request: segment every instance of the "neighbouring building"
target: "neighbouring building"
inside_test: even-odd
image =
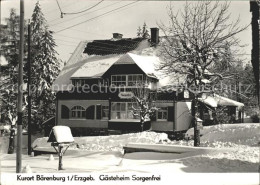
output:
[[[140,116],[133,113],[134,108],[138,109],[138,104],[133,99],[137,92],[143,93],[148,92],[151,96],[153,103],[158,109],[153,117],[146,121],[143,129],[169,133],[185,131],[191,127],[191,103],[192,95],[177,86],[186,82],[184,77],[180,75],[166,76],[161,72],[156,69],[161,59],[155,55],[157,45],[160,41],[159,32],[159,28],[151,28],[151,39],[139,38],[123,38],[123,34],[114,33],[112,39],[105,40],[83,41],[79,44],[59,75],[55,81],[52,88],[56,93],[56,124],[70,126],[74,135],[90,135],[94,133],[107,133],[107,131],[117,131],[122,133],[129,132],[136,132],[141,130]],[[217,107],[209,102],[205,102],[214,108]],[[136,84],[146,84],[143,86],[136,86]],[[237,107],[236,104],[228,105]]]

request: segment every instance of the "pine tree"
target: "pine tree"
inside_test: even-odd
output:
[[[147,28],[147,26],[145,22],[144,23],[142,28],[142,30],[140,26],[138,27],[137,32],[137,37],[144,38],[146,39],[150,37],[149,32]]]
[[[52,32],[48,29],[47,22],[41,10],[39,2],[37,2],[34,10],[32,16],[31,29],[32,27],[32,83],[35,87],[35,90],[32,95],[32,101],[35,108],[37,107],[37,112],[33,112],[33,121],[38,128],[42,122],[47,119],[54,115],[55,111],[54,110],[54,95],[51,91],[51,86],[54,80],[57,76],[59,72],[59,68],[60,64],[58,59],[56,56],[58,55],[55,49],[56,45],[52,35]]]
[[[11,125],[11,131],[10,135],[8,153],[14,153],[14,141],[15,129],[17,118],[17,95],[18,90],[17,85],[18,82],[17,75],[19,52],[19,17],[16,13],[15,9],[11,9],[9,18],[6,19],[6,26],[2,27],[5,29],[1,29],[1,44],[1,54],[6,60],[8,64],[4,67],[6,68],[0,71],[2,75],[1,78],[0,90],[1,94],[1,115],[5,115],[4,116],[3,120]],[[24,100],[23,111],[26,107],[26,93],[24,93]],[[25,36],[27,33],[25,30]],[[26,114],[23,115],[26,116]],[[25,24],[26,26],[26,21]]]
[[[145,38],[149,38],[150,37],[149,32],[147,28],[147,26],[145,22],[144,22],[142,30],[142,37]]]
[[[137,30],[137,37],[142,37],[142,31],[140,27],[140,25]]]

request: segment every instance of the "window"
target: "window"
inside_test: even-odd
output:
[[[134,113],[137,115],[134,115],[133,108],[138,108],[138,107],[137,103],[127,102],[114,102],[116,103],[112,103],[111,108],[111,118],[114,119],[139,119],[139,115],[138,111]]]
[[[112,120],[113,119],[126,119],[126,103],[112,103],[111,110],[112,115],[111,113]]]
[[[86,112],[84,108],[80,106],[74,106],[71,110],[71,118],[80,119],[84,118],[85,120],[86,116]]]
[[[128,119],[140,119],[140,111],[138,111],[139,107],[138,104],[139,103],[134,102],[132,103],[127,103],[127,115]],[[137,111],[135,111],[136,109]]]
[[[168,117],[168,111],[167,107],[162,107],[158,109],[157,116],[157,120],[162,121],[167,121]]]
[[[116,86],[126,86],[127,84],[127,80],[126,79],[127,75],[112,75],[111,84],[115,85]]]
[[[102,105],[102,119],[108,119],[109,115],[109,106],[106,106]]]
[[[128,75],[128,86],[136,86],[141,85],[141,84],[143,80],[142,78],[144,77],[141,75]]]
[[[133,74],[129,75],[112,75],[111,78],[111,84],[117,86],[135,86],[141,84],[143,80],[143,75],[141,74]]]

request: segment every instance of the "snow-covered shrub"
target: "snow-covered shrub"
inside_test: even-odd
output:
[[[217,108],[215,111],[215,123],[218,124],[226,124],[230,123],[231,119],[232,119],[231,116],[229,116],[227,112],[228,112],[227,108],[225,107],[221,108]]]

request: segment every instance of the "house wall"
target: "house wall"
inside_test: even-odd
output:
[[[66,119],[62,119],[61,116],[61,106],[64,105],[68,107],[70,109],[75,106],[81,106],[85,108],[87,108],[92,105],[97,105],[99,104],[108,106],[109,105],[109,101],[107,100],[59,100],[58,103],[58,108],[57,125],[63,125],[71,127],[75,127],[102,128],[107,128],[108,126],[108,120],[97,120],[96,117],[96,109],[95,112],[95,119],[70,119],[72,118]]]
[[[155,131],[173,131],[174,121],[161,121],[155,120],[157,121],[152,121],[151,124],[151,129]],[[172,101],[173,102],[166,101],[168,102],[159,101],[155,103],[157,105],[155,106],[159,108],[161,107],[165,107],[174,106],[174,102]],[[174,112],[171,113],[174,114]],[[169,115],[169,112],[168,113]]]
[[[58,108],[57,117],[57,125],[63,125],[76,128],[82,127],[83,128],[108,128],[108,120],[99,120],[95,118],[96,119],[74,119],[70,118],[66,119],[62,119],[61,114],[61,106],[64,105],[70,109],[75,106],[81,106],[85,108],[87,108],[92,105],[100,105],[98,104],[109,106],[109,101],[107,100],[59,100],[57,104]],[[158,131],[173,131],[174,125],[174,121],[160,121],[156,120],[151,122],[151,130]],[[156,105],[158,107],[165,107],[172,106],[175,104],[172,102],[157,102]],[[122,123],[117,123],[120,124],[124,124],[122,120]],[[95,111],[95,117],[96,115],[96,109]],[[174,114],[174,112],[171,113]]]
[[[155,131],[173,131],[173,122],[165,121],[152,121],[151,124],[151,129]]]
[[[192,119],[191,112],[191,103],[190,101],[186,101],[184,102],[175,102],[175,118],[174,131],[181,131],[188,130],[190,128]]]
[[[61,92],[57,93],[57,125],[64,125],[68,126],[72,128],[98,128],[102,129],[123,130],[139,130],[140,124],[140,120],[129,120],[125,119],[117,120],[113,120],[111,117],[111,103],[120,102],[132,102],[132,100],[123,98],[119,96],[121,89],[117,88],[113,92],[102,89],[102,93],[98,87],[90,91],[85,92],[80,88],[84,88],[79,86],[71,92]],[[157,118],[160,113],[160,119],[151,118],[152,121],[147,125],[148,129],[151,127],[151,130],[158,131],[174,131],[175,129],[180,130],[187,130],[190,123],[189,119],[188,114],[181,112],[187,110],[187,104],[176,104],[173,102],[177,99],[180,100],[185,100],[183,94],[178,94],[178,98],[175,91],[170,92],[164,91],[157,93],[155,98],[156,106],[157,108],[165,107],[161,112],[157,112]],[[135,64],[118,64],[113,66],[103,75],[103,79],[111,80],[111,75],[122,74],[142,74],[145,81],[148,77],[150,81],[151,79]],[[65,105],[66,112],[70,112],[67,114],[71,114],[71,109],[75,106],[81,106],[85,109],[90,107],[93,112],[93,104],[95,107],[94,119],[87,119],[83,116],[78,116],[82,119],[74,118],[70,115],[64,118],[64,110],[62,115],[61,113]],[[100,105],[109,106],[109,117],[110,121],[103,119],[97,119],[97,110],[98,104]],[[134,90],[131,88],[122,89],[122,90],[127,92]],[[178,120],[178,124],[182,124],[176,126],[176,120],[177,116],[181,116]],[[89,84],[97,83],[99,82],[97,80]],[[86,83],[90,82],[90,79],[83,82]],[[167,117],[165,112],[167,109]],[[94,93],[93,90],[94,90],[98,93]],[[86,109],[86,115],[88,111]],[[181,109],[179,110],[176,112],[177,109]],[[178,105],[178,108],[175,106]]]

